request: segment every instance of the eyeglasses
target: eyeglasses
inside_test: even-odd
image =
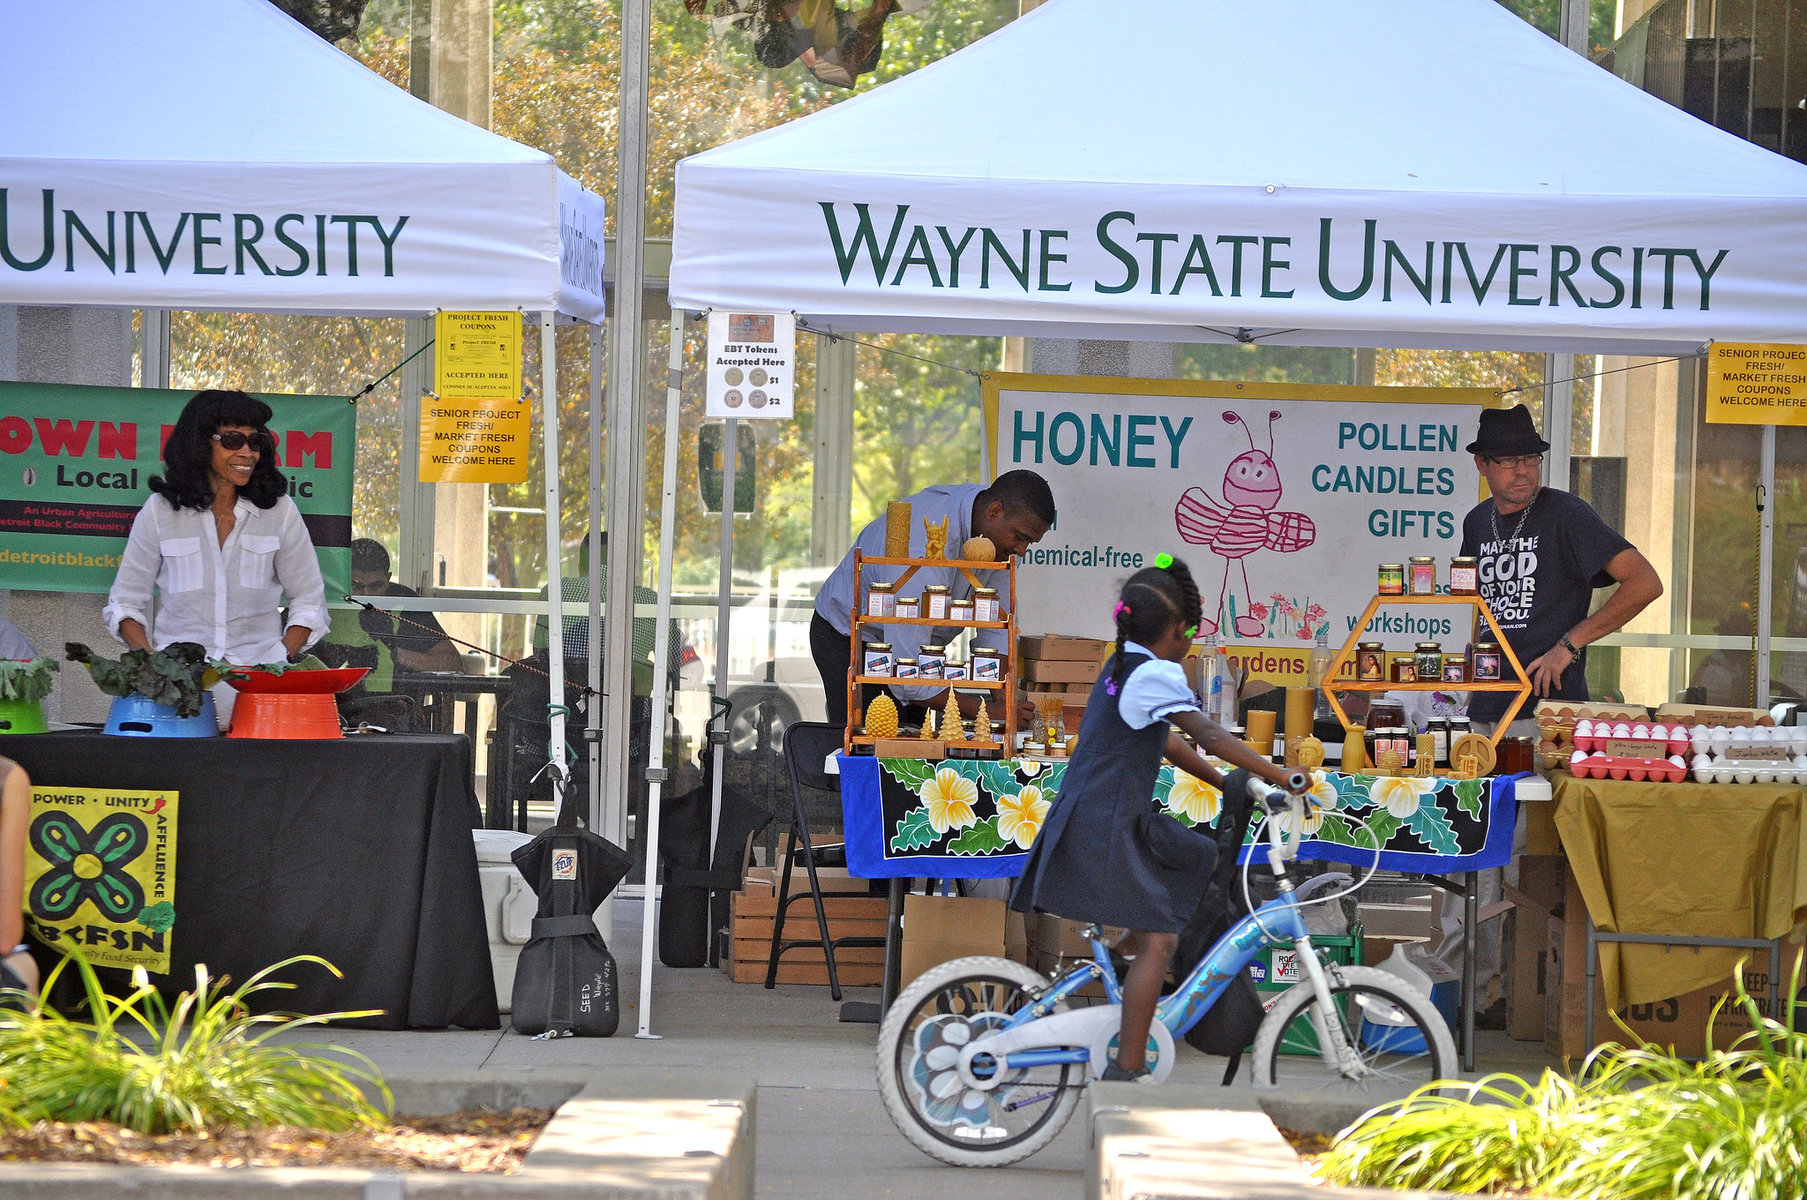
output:
[[[253,449],[264,454],[272,453],[276,447],[273,436],[267,432],[259,431],[248,434],[234,430],[213,433],[211,438],[228,451],[236,451],[244,447],[249,443]]]
[[[1535,467],[1541,464],[1545,456],[1540,453],[1536,454],[1502,457],[1489,457],[1488,461],[1498,467],[1510,470],[1516,470],[1528,466]]]

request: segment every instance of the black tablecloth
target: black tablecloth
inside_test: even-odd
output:
[[[369,1028],[497,1028],[499,1021],[471,829],[482,822],[470,782],[470,743],[458,736],[355,735],[342,741],[132,738],[82,731],[0,737],[0,752],[24,765],[35,786],[175,789],[179,794],[175,907],[168,991],[192,987],[197,962],[240,981],[273,962],[298,954],[319,955],[345,974],[337,980],[319,966],[305,965],[284,972],[296,989],[264,993],[264,1006],[305,1013],[381,1008],[383,1016],[350,1023]]]

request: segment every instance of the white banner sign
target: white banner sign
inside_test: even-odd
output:
[[[794,413],[795,316],[790,313],[715,311],[709,313],[706,416],[745,419],[789,419]]]
[[[1127,577],[1165,551],[1186,562],[1198,583],[1206,616],[1200,636],[1212,633],[1260,678],[1299,679],[1318,631],[1340,647],[1377,589],[1377,566],[1427,554],[1437,558],[1439,591],[1447,591],[1448,561],[1459,549],[1463,516],[1476,504],[1480,486],[1471,456],[1461,448],[1474,438],[1479,409],[1496,395],[1483,390],[1327,387],[1000,375],[988,378],[987,403],[995,471],[1030,468],[1050,481],[1059,514],[1055,527],[1023,556],[1017,590],[1023,631],[1114,637],[1109,613]],[[1465,646],[1468,632],[1459,610],[1439,605],[1382,608],[1369,631],[1392,649],[1409,649],[1420,639]]]

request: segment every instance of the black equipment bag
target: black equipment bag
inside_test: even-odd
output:
[[[513,986],[511,1024],[515,1032],[536,1036],[613,1036],[621,1017],[616,963],[591,915],[628,873],[632,860],[622,848],[578,824],[575,801],[570,793],[564,797],[557,824],[514,852],[511,859],[535,891],[538,902],[530,939],[520,952]]]
[[[1183,980],[1223,935],[1247,912],[1238,882],[1241,866],[1237,861],[1254,804],[1246,789],[1248,771],[1238,770],[1227,775],[1222,792],[1222,810],[1215,834],[1219,853],[1211,882],[1181,935],[1172,966],[1176,977]],[[1220,998],[1185,1036],[1185,1041],[1202,1052],[1232,1058],[1231,1074],[1242,1052],[1248,1048],[1265,1013],[1259,994],[1246,970],[1231,981]]]

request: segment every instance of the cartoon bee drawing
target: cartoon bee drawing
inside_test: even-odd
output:
[[[1315,523],[1303,513],[1276,511],[1282,495],[1282,480],[1273,456],[1273,423],[1283,414],[1271,410],[1268,417],[1269,451],[1257,449],[1247,423],[1237,413],[1225,411],[1223,421],[1242,426],[1251,448],[1230,461],[1222,483],[1222,504],[1200,487],[1187,488],[1176,506],[1176,526],[1181,537],[1188,543],[1209,547],[1215,559],[1216,603],[1212,605],[1210,584],[1201,572],[1200,589],[1207,617],[1199,625],[1202,635],[1217,634],[1233,561],[1241,573],[1244,600],[1253,599],[1246,563],[1247,557],[1262,549],[1285,553],[1301,551],[1315,541]],[[1265,633],[1265,623],[1248,612],[1246,607],[1235,623],[1238,636],[1257,637]]]

